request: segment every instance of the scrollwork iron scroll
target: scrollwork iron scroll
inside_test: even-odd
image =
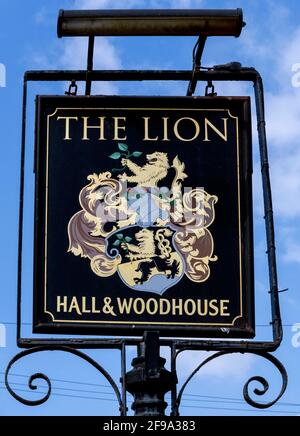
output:
[[[79,357],[91,365],[102,374],[109,383],[116,395],[121,416],[126,415],[126,407],[123,402],[120,391],[114,380],[106,370],[89,356],[79,350],[66,347],[48,346],[43,347],[38,347],[24,351],[16,355],[8,364],[5,374],[5,384],[8,391],[13,397],[14,399],[27,406],[38,406],[46,402],[50,398],[52,390],[52,386],[50,378],[42,373],[36,373],[29,377],[28,386],[30,390],[37,390],[37,385],[33,383],[37,380],[44,380],[47,385],[47,391],[43,397],[37,400],[29,400],[22,397],[14,391],[9,382],[9,374],[12,367],[20,360],[29,355],[41,352],[58,351],[66,352]]]
[[[271,362],[278,370],[282,378],[282,387],[280,392],[276,399],[267,403],[260,403],[252,399],[249,393],[250,384],[257,382],[261,384],[263,388],[261,389],[255,388],[253,392],[255,395],[262,396],[266,394],[269,389],[269,383],[264,377],[256,376],[249,379],[244,386],[243,395],[246,402],[254,408],[263,409],[269,408],[276,404],[284,394],[286,390],[288,382],[288,376],[286,370],[280,361],[272,355],[268,353],[261,353],[249,350],[247,353],[259,356]],[[175,404],[173,407],[173,416],[179,416],[179,409],[184,391],[187,386],[192,379],[204,366],[210,362],[226,355],[235,354],[237,352],[221,351],[210,356],[198,365],[186,380],[179,391]],[[187,350],[182,349],[177,352],[175,358],[176,359],[180,353]]]

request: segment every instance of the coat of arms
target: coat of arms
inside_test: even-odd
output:
[[[127,287],[140,292],[150,292],[162,295],[165,291],[180,281],[184,275],[194,282],[204,282],[209,278],[210,272],[209,262],[215,261],[213,237],[208,228],[214,220],[215,216],[214,206],[218,199],[215,195],[211,195],[202,188],[186,188],[183,183],[188,177],[185,165],[178,156],[174,156],[158,151],[145,155],[139,151],[130,152],[128,144],[118,143],[118,150],[109,156],[112,160],[119,163],[119,168],[113,168],[106,172],[90,174],[87,178],[89,182],[80,192],[79,199],[81,210],[70,219],[68,227],[69,249],[74,255],[89,259],[92,271],[99,277],[108,277],[117,273]]]

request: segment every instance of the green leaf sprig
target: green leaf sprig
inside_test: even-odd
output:
[[[128,236],[124,237],[124,235],[120,233],[116,235],[117,237],[113,244],[114,247],[119,247],[123,242],[126,246],[126,247],[125,251],[128,252],[127,244],[131,242],[132,240],[132,238]]]
[[[140,157],[143,153],[139,151],[135,151],[131,153],[127,144],[123,143],[118,143],[118,147],[119,151],[115,152],[109,156],[111,159],[116,160],[123,158],[129,159],[131,157]],[[125,170],[127,166],[126,165],[121,168],[114,168],[113,167],[112,172],[120,172]]]

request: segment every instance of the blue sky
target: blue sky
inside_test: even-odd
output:
[[[80,359],[61,353],[46,353],[27,358],[13,368],[10,382],[27,398],[39,398],[39,394],[26,391],[27,375],[37,372],[45,372],[53,381],[53,394],[48,402],[37,408],[29,408],[18,403],[3,389],[3,373],[9,361],[19,351],[15,345],[17,242],[22,86],[23,72],[30,69],[84,69],[87,43],[84,39],[56,39],[56,22],[58,10],[82,8],[231,8],[242,7],[247,25],[240,38],[217,38],[208,41],[203,58],[203,66],[238,60],[245,66],[254,66],[260,71],[265,81],[267,126],[276,223],[279,282],[281,289],[289,288],[288,292],[281,295],[281,302],[285,336],[283,345],[276,354],[286,367],[290,378],[287,393],[280,403],[264,414],[300,414],[300,376],[299,372],[300,342],[296,332],[300,330],[300,300],[298,288],[300,257],[300,239],[299,235],[300,213],[299,191],[300,187],[300,82],[296,72],[300,70],[300,6],[296,0],[266,1],[170,0],[71,0],[33,1],[1,0],[0,61],[6,68],[6,87],[0,87],[0,139],[1,143],[0,176],[1,213],[0,226],[1,260],[0,264],[1,286],[0,321],[6,327],[6,347],[0,348],[0,415],[103,415],[117,414],[117,406],[105,380]],[[270,383],[270,400],[278,393],[280,379],[275,369],[258,357],[248,356],[229,356],[212,363],[198,375],[188,389],[183,401],[182,415],[249,414],[261,414],[242,402],[242,389],[245,382],[254,375],[266,375]],[[99,38],[96,45],[95,68],[179,68],[186,69],[192,66],[191,54],[196,38]],[[33,177],[32,173],[33,111],[34,95],[43,93],[63,94],[68,84],[34,84],[29,91],[29,104],[26,167],[27,175],[26,183],[25,234],[23,323],[30,323],[32,290],[32,233]],[[257,148],[257,139],[254,135],[254,180],[255,254],[257,325],[267,325],[270,320],[270,312],[261,186]],[[154,95],[185,95],[187,84],[176,83],[113,84],[106,83],[93,86],[93,93]],[[180,383],[204,357],[203,353],[183,353],[179,361]],[[118,377],[118,352],[94,351],[90,354]],[[217,84],[218,95],[252,95],[252,87],[242,84]],[[268,327],[257,327],[257,339],[266,340],[272,336]],[[30,326],[24,324],[23,335],[30,336]],[[128,366],[136,351],[131,349],[128,358]],[[203,85],[199,85],[196,94],[203,95]],[[40,382],[40,393],[46,387]]]

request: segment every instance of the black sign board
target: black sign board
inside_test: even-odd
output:
[[[144,330],[158,329],[162,336],[207,337],[254,337],[252,210],[252,162],[250,101],[248,97],[80,97],[38,96],[37,101],[36,154],[35,255],[34,294],[34,333],[58,333],[118,335],[141,335]]]

